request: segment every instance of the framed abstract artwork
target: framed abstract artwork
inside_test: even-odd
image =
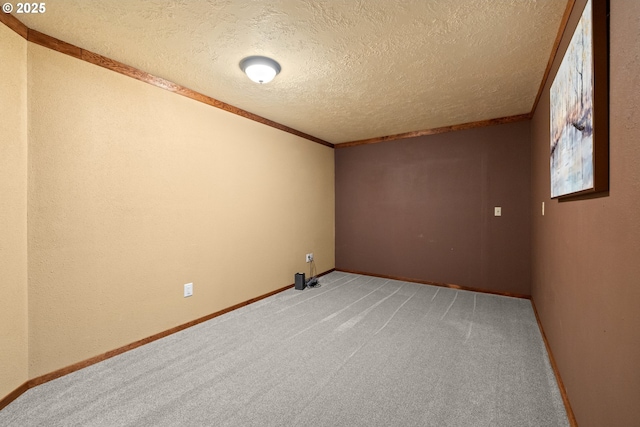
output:
[[[588,0],[559,67],[550,89],[550,162],[551,198],[561,198],[605,191],[609,190],[609,164],[608,37],[607,0]]]

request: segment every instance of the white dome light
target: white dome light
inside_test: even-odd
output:
[[[280,65],[272,59],[260,56],[252,56],[243,59],[240,63],[240,67],[252,81],[262,84],[270,82],[281,70]]]

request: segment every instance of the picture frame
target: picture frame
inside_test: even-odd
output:
[[[604,0],[588,0],[585,6],[550,88],[550,164],[551,198],[567,198],[609,190],[609,112],[608,61],[609,57],[608,40],[608,2]]]

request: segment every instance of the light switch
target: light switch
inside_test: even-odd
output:
[[[188,283],[184,285],[184,297],[189,297],[193,295],[193,283]]]
[[[494,207],[494,216],[501,216],[501,207]]]

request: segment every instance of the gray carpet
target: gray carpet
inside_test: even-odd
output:
[[[289,290],[28,391],[0,412],[0,426],[419,426],[569,426],[564,408],[530,302],[525,300],[335,272],[321,278],[319,288],[301,291]]]

